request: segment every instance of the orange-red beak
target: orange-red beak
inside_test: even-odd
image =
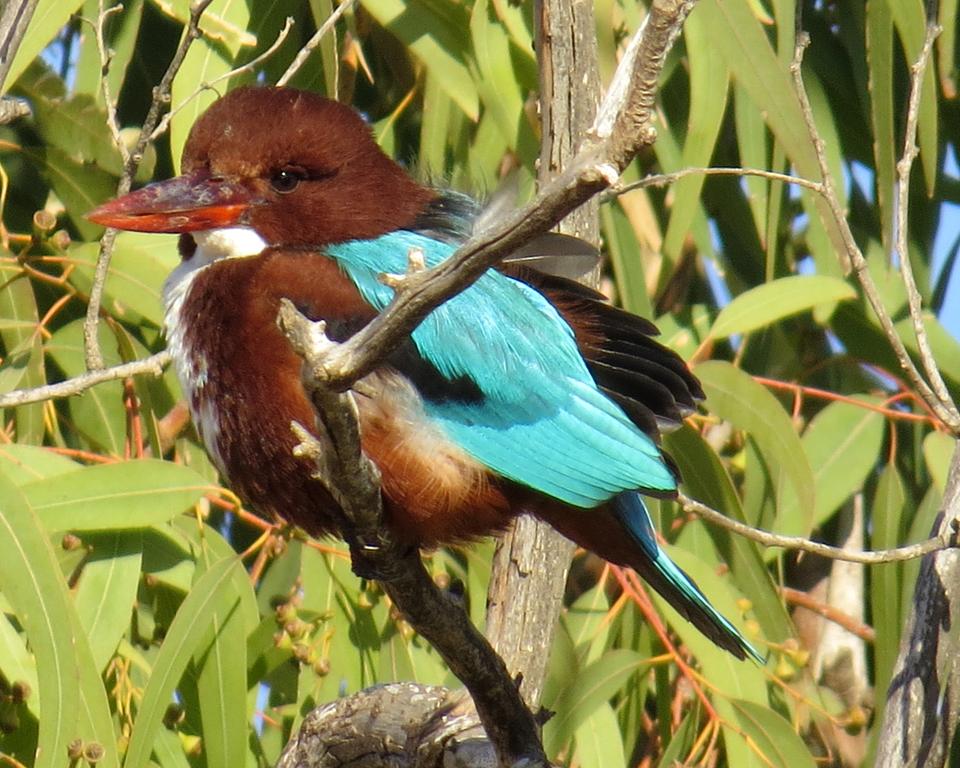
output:
[[[103,204],[87,214],[86,218],[101,225],[132,231],[160,233],[183,233],[218,228],[237,224],[252,202],[252,193],[240,184],[210,175],[208,171],[200,170],[165,181],[155,183]]]

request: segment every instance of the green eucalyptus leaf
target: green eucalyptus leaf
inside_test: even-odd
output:
[[[751,746],[764,765],[780,768],[814,768],[816,764],[809,750],[795,731],[792,725],[770,708],[759,705],[753,701],[735,700],[730,703],[736,715],[736,720],[746,738],[750,740]]]
[[[581,670],[549,705],[555,714],[544,728],[544,746],[548,754],[556,754],[592,716],[612,698],[626,683],[629,676],[638,673],[649,660],[640,654],[626,649],[609,650]]]
[[[89,552],[74,596],[79,621],[88,639],[96,670],[102,673],[107,663],[112,657],[121,639],[129,628],[139,580],[143,542],[139,532],[123,532],[83,538]]]
[[[4,83],[0,83],[0,92],[6,92],[11,84],[15,83],[33,61],[59,33],[70,17],[82,4],[82,0],[39,0],[37,4],[26,32],[15,53]]]
[[[162,523],[187,510],[212,488],[189,467],[158,460],[145,459],[91,466],[69,473],[22,485],[22,491],[47,529],[51,531],[130,529]]]
[[[712,361],[697,366],[696,371],[707,395],[707,407],[709,411],[729,421],[746,432],[757,442],[767,460],[775,462],[791,483],[798,500],[800,516],[777,521],[777,529],[783,532],[803,535],[809,531],[815,506],[815,484],[811,466],[791,420],[777,399],[747,374],[724,361]]]
[[[411,53],[421,61],[451,98],[471,120],[476,121],[480,114],[477,84],[470,72],[468,53],[470,49],[468,34],[469,25],[466,10],[462,5],[444,2],[444,0],[415,0],[405,3],[400,0],[363,0],[363,6],[376,20],[408,47]]]
[[[201,647],[211,623],[211,616],[221,610],[228,614],[238,602],[233,585],[234,572],[241,567],[235,557],[216,562],[197,580],[177,611],[176,615],[167,632],[153,666],[137,715],[131,735],[124,764],[125,768],[141,768],[148,765],[155,740],[163,725],[162,718],[172,698],[175,689],[193,654]]]
[[[808,276],[797,275],[781,278],[752,288],[739,295],[720,311],[711,330],[711,336],[718,339],[735,334],[747,333],[770,325],[783,319],[818,306],[856,298],[856,292],[846,281],[833,277],[812,275]]]

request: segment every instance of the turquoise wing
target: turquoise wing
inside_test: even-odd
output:
[[[432,312],[411,335],[419,354],[447,378],[470,377],[484,396],[474,403],[455,400],[423,401],[427,413],[468,453],[500,475],[576,506],[594,507],[625,490],[671,491],[677,482],[653,441],[632,423],[620,407],[598,389],[579,352],[571,329],[543,296],[525,284],[490,270],[468,289]],[[371,305],[381,311],[393,298],[393,290],[378,279],[382,273],[404,273],[411,248],[421,250],[429,267],[437,264],[455,251],[455,246],[413,232],[399,231],[376,239],[338,244],[327,249]]]

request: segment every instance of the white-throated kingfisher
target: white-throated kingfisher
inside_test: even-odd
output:
[[[352,109],[314,94],[289,88],[241,87],[218,100],[196,121],[184,148],[181,176],[145,187],[97,208],[88,218],[119,229],[180,234],[181,262],[164,285],[168,342],[195,424],[215,465],[244,500],[258,510],[291,521],[315,535],[340,533],[342,513],[308,464],[294,457],[291,421],[314,426],[314,411],[301,383],[301,364],[276,324],[280,300],[287,297],[310,319],[325,321],[328,337],[343,342],[391,302],[394,290],[379,279],[384,273],[404,273],[411,248],[419,249],[429,267],[447,258],[470,233],[477,208],[466,198],[418,184],[378,148],[367,125]],[[670,498],[676,493],[679,472],[658,446],[660,424],[679,421],[703,396],[698,382],[678,356],[652,339],[657,329],[649,322],[603,303],[600,295],[572,281],[508,265],[485,273],[476,283],[429,314],[405,342],[354,388],[364,451],[380,470],[385,513],[395,537],[424,547],[467,540],[501,530],[518,514],[533,514],[608,561],[632,567],[678,611],[709,638],[738,657],[763,658],[660,547],[641,493]]]

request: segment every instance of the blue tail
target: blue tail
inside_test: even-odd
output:
[[[640,495],[635,492],[626,492],[616,497],[610,506],[613,513],[640,548],[641,555],[628,564],[685,618],[714,643],[741,659],[749,657],[762,666],[766,660],[744,637],[731,622],[715,609],[692,579],[661,550],[657,543],[652,521]]]

